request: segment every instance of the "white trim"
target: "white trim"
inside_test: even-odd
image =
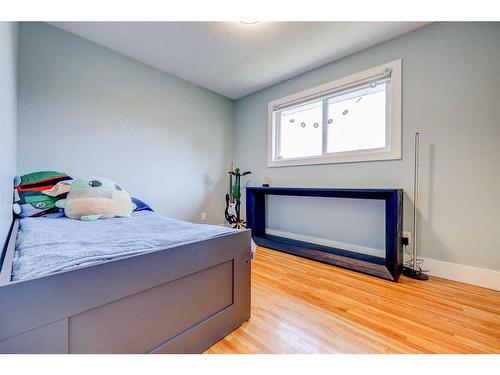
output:
[[[390,160],[401,159],[401,137],[402,133],[401,100],[402,59],[399,59],[352,75],[281,98],[268,102],[268,167],[275,167],[354,162],[371,161]],[[319,93],[329,91],[382,74],[389,69],[391,70],[391,79],[388,88],[391,98],[389,105],[390,116],[388,117],[390,130],[387,134],[389,141],[384,149],[362,150],[347,152],[326,154],[316,157],[311,157],[293,158],[282,160],[273,160],[273,155],[276,145],[276,140],[274,136],[274,120],[273,109],[277,106],[296,101],[305,98],[313,96]]]
[[[385,257],[385,249],[380,249],[358,245],[327,239],[321,238],[298,234],[290,232],[283,231],[271,229],[266,227],[265,229],[265,233],[268,234],[300,241],[312,243],[344,250],[356,252],[364,254],[369,255],[380,257]]]
[[[500,271],[482,268],[460,264],[442,261],[430,258],[422,258],[424,261],[421,266],[424,270],[429,270],[428,274],[434,276],[446,279],[496,290],[500,291]],[[408,259],[406,253],[404,259]]]

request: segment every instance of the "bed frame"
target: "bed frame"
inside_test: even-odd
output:
[[[1,258],[0,287],[0,353],[201,353],[250,318],[250,277],[251,259],[250,230],[244,230],[210,239],[177,246],[172,248],[126,257],[23,281],[11,282],[11,268],[19,222],[15,219]]]

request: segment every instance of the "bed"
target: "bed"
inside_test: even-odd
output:
[[[167,218],[151,212],[137,212],[130,218],[113,219],[85,222],[69,219],[31,218],[14,221],[0,260],[0,353],[200,353],[250,318],[250,276],[251,258],[250,231],[229,229],[223,227],[188,223]]]

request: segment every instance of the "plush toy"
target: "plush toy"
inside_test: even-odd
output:
[[[44,194],[44,192],[53,189],[59,182],[71,180],[71,177],[63,173],[54,171],[40,171],[20,176],[16,176],[14,180],[14,198],[13,211],[17,214],[22,217],[57,216],[62,216],[63,212],[56,205],[57,201],[65,197],[64,195],[67,191],[60,190],[58,195],[51,196]]]
[[[63,208],[66,216],[70,218],[86,221],[96,220],[100,218],[130,217],[133,209],[132,201],[128,193],[119,185],[113,181],[103,177],[89,177],[73,180],[71,183],[71,189],[65,200],[58,200],[57,206]],[[66,182],[62,181],[58,186],[54,187],[54,190],[63,189]]]

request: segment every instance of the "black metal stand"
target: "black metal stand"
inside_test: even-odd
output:
[[[241,200],[240,201],[241,194],[240,190],[241,184],[241,178],[252,173],[249,171],[240,174],[240,170],[237,167],[234,171],[232,170],[228,172],[230,176],[230,183],[229,188],[230,192],[226,196],[226,202],[225,217],[227,222],[234,228],[239,229],[246,228],[246,221],[242,220],[240,216],[240,212]],[[235,179],[235,187],[236,191],[233,191],[232,179],[233,175]],[[230,206],[234,207],[233,208],[233,212],[230,212]],[[230,204],[230,200],[234,200],[232,204]],[[232,195],[232,193],[236,193]]]
[[[420,270],[415,270],[409,267],[403,267],[403,271],[402,272],[404,276],[414,279],[418,280],[425,281],[429,279],[429,276],[424,273]]]

